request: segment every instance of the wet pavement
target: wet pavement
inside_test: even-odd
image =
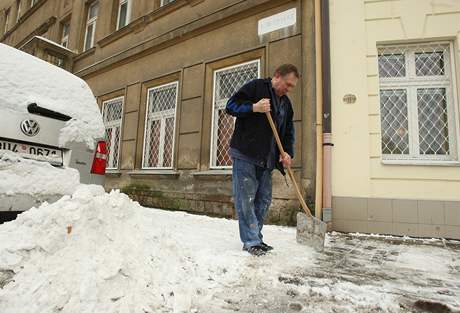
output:
[[[441,240],[428,240],[397,237],[376,237],[357,234],[334,233],[328,234],[324,252],[314,254],[308,265],[285,268],[278,266],[274,268],[271,257],[253,259],[240,282],[232,286],[226,297],[226,306],[222,307],[222,312],[359,312],[460,312],[460,242]]]

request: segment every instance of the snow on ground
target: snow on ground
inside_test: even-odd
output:
[[[102,187],[80,185],[72,196],[65,196],[57,202],[32,209],[18,216],[16,220],[0,226],[0,307],[2,313],[40,313],[57,312],[70,313],[117,312],[121,313],[172,312],[265,312],[416,312],[425,308],[434,308],[443,313],[460,309],[460,244],[451,241],[429,240],[413,245],[409,239],[380,238],[332,233],[328,235],[325,251],[321,253],[295,243],[295,228],[266,226],[264,233],[267,242],[275,246],[275,250],[267,256],[255,258],[240,250],[237,221],[144,208],[116,190],[106,194]]]
[[[104,125],[95,98],[86,82],[74,75],[60,68],[33,56],[6,45],[0,44],[0,90],[0,108],[23,113],[27,112],[27,104],[36,103],[40,106],[71,116],[72,118],[61,131],[59,142],[62,147],[69,141],[85,142],[92,150],[94,147],[94,139],[104,137]]]
[[[19,194],[38,195],[59,195],[72,194],[80,183],[79,178],[79,173],[76,169],[68,168],[60,168],[54,167],[48,163],[21,158],[12,152],[0,152],[0,194],[7,195]]]

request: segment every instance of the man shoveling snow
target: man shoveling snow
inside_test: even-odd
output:
[[[284,64],[277,68],[273,78],[259,79],[253,80],[241,87],[229,100],[226,106],[226,113],[236,117],[236,122],[230,145],[230,153],[233,163],[233,193],[239,220],[240,238],[243,244],[243,249],[253,255],[260,256],[274,248],[267,244],[263,240],[262,230],[265,218],[272,200],[272,171],[276,168],[284,175],[284,167],[290,166],[294,155],[294,148],[295,132],[293,124],[293,112],[292,105],[287,95],[296,85],[300,74],[293,64]],[[271,111],[286,153],[281,156],[276,144],[275,139],[265,113]]]

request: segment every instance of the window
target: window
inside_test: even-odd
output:
[[[107,165],[107,169],[119,169],[119,155],[121,134],[121,130],[124,98],[123,97],[119,97],[106,101],[104,101],[102,105],[103,121],[104,121],[106,138],[108,151]]]
[[[381,146],[384,159],[409,160],[453,160],[457,159],[456,131],[457,125],[454,95],[454,79],[452,75],[453,62],[451,57],[452,45],[448,43],[432,43],[427,44],[396,46],[383,46],[378,49],[378,59],[380,83],[380,97],[381,129],[382,139]]]
[[[214,71],[213,109],[211,144],[211,168],[227,168],[231,167],[232,163],[229,153],[229,144],[234,128],[234,124],[235,118],[225,113],[226,104],[229,98],[243,85],[249,81],[260,77],[260,61],[257,60]]]
[[[46,55],[46,61],[50,63],[59,67],[64,68],[65,66],[65,57],[57,55],[58,54],[48,52]]]
[[[86,26],[85,40],[84,45],[84,49],[85,51],[93,47],[94,45],[94,40],[98,10],[98,2],[93,2],[95,3],[90,4],[88,8],[88,12]]]
[[[172,168],[173,164],[173,158],[175,131],[175,125],[178,83],[178,81],[161,86],[148,89],[146,117],[144,140],[143,168]]]
[[[21,0],[17,0],[16,4],[17,6],[17,12],[16,23],[18,22],[21,16]]]
[[[5,19],[4,34],[8,32],[9,26],[10,10],[10,8],[8,8],[5,12]]]
[[[131,1],[129,0],[120,0],[119,3],[118,13],[117,26],[117,30],[127,25],[130,21]]]
[[[68,43],[70,28],[70,23],[68,22],[66,22],[62,24],[62,28],[61,43],[62,46],[67,48],[68,47]]]
[[[176,0],[161,0],[161,2],[160,6],[162,6],[166,5],[175,1]]]

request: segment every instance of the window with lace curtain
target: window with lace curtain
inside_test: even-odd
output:
[[[121,134],[122,121],[123,111],[123,107],[124,97],[118,97],[103,102],[102,107],[103,121],[104,121],[107,146],[108,151],[107,162],[107,169],[119,169],[119,157]]]
[[[173,156],[175,140],[175,132],[176,110],[178,94],[178,81],[148,89],[147,102],[146,118],[144,138],[144,146],[142,167],[145,169],[171,169],[173,166]]]
[[[456,99],[455,80],[453,66],[452,44],[447,42],[404,45],[382,46],[378,47],[378,60],[380,88],[381,138],[381,146],[383,158],[389,160],[417,160],[452,161],[458,159],[457,147],[458,103]]]

